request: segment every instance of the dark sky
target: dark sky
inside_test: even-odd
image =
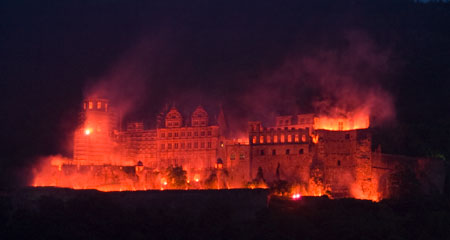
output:
[[[82,99],[93,94],[106,96],[126,113],[125,120],[143,120],[150,128],[154,123],[154,117],[167,103],[176,105],[186,115],[201,103],[213,115],[217,114],[219,104],[223,105],[232,126],[237,129],[244,128],[247,120],[261,120],[268,124],[274,115],[316,111],[328,113],[334,109],[351,111],[366,107],[374,120],[375,140],[381,143],[386,152],[399,153],[407,155],[448,156],[449,143],[450,19],[450,4],[419,4],[412,1],[294,1],[290,2],[268,1],[224,1],[212,3],[208,1],[102,1],[2,1],[0,7],[0,23],[1,149],[0,178],[9,184],[23,184],[22,178],[38,156],[62,153],[70,156],[71,131],[76,127],[78,110]]]

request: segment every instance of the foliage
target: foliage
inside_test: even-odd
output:
[[[180,189],[185,188],[187,183],[187,172],[184,170],[183,170],[182,166],[169,166],[166,170],[166,175],[168,182],[168,184],[171,188],[175,188]]]

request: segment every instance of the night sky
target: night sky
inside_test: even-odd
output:
[[[0,6],[0,49],[1,125],[0,186],[15,186],[26,184],[31,167],[38,157],[60,153],[70,157],[71,133],[78,123],[78,112],[83,98],[94,95],[109,98],[124,114],[124,121],[142,120],[147,127],[154,127],[156,114],[167,104],[177,106],[186,117],[200,103],[210,112],[212,120],[222,104],[231,126],[237,131],[244,130],[247,120],[261,120],[268,125],[276,114],[291,114],[311,112],[332,113],[334,108],[352,112],[364,105],[370,109],[374,131],[374,144],[381,144],[383,152],[415,156],[429,156],[449,159],[450,137],[450,3],[415,3],[411,1],[305,1],[301,2],[255,1],[251,2],[233,1],[159,1],[104,1],[1,1]]]

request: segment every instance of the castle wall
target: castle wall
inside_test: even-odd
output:
[[[249,145],[245,145],[229,143],[225,146],[226,154],[225,160],[224,162],[225,166],[224,167],[228,170],[229,176],[230,185],[233,186],[241,187],[245,184],[251,180],[250,173],[250,151]]]
[[[228,187],[241,187],[254,179],[261,167],[265,181],[269,183],[279,180],[285,180],[292,183],[308,186],[312,180],[319,181],[323,188],[331,191],[334,197],[354,197],[366,199],[376,199],[391,196],[397,183],[391,179],[401,169],[407,168],[412,169],[421,183],[421,188],[426,192],[442,192],[445,175],[442,161],[424,158],[412,158],[395,155],[382,154],[380,149],[372,153],[372,138],[370,129],[362,129],[343,131],[314,129],[315,118],[313,114],[298,115],[297,120],[289,116],[279,116],[275,127],[264,128],[260,122],[249,122],[248,135],[249,144],[241,144],[225,137],[224,130],[219,125],[209,124],[207,112],[199,106],[191,117],[192,124],[183,122],[182,115],[173,107],[166,116],[165,122],[155,129],[145,129],[142,122],[129,123],[125,131],[118,132],[116,115],[112,109],[108,107],[106,99],[88,99],[83,104],[83,110],[80,115],[83,124],[75,131],[74,142],[74,159],[66,165],[91,166],[111,165],[115,167],[136,166],[140,161],[148,176],[153,176],[153,171],[164,171],[167,167],[175,165],[182,166],[188,173],[188,179],[198,182],[207,178],[217,167],[219,163],[223,163],[223,174],[227,174]]]
[[[371,135],[369,130],[365,129],[363,130],[338,131],[316,130],[318,137],[318,142],[316,146],[317,156],[317,161],[323,166],[323,180],[325,185],[330,187],[331,191],[338,195],[346,196],[358,194],[372,194],[373,189],[376,189],[376,179],[372,180],[372,172]]]
[[[272,182],[278,179],[278,178],[292,182],[307,182],[309,178],[309,168],[312,161],[311,143],[312,141],[309,133],[309,129],[302,129],[290,127],[262,128],[259,122],[253,122],[249,126],[251,178],[255,178],[259,168],[261,167],[266,181]],[[277,120],[281,123],[288,123],[292,120],[288,118],[280,118]]]

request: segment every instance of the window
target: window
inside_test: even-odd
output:
[[[297,134],[295,134],[295,142],[299,142],[299,135]]]
[[[187,143],[187,148],[190,149],[191,149],[192,145],[191,143]]]
[[[337,166],[341,166],[341,161],[339,159],[337,162]]]
[[[191,132],[187,132],[187,136],[190,137],[191,136]]]
[[[194,121],[193,125],[196,126],[198,125],[198,121]]]
[[[108,111],[108,105],[109,104],[105,103],[105,111]]]
[[[211,148],[212,145],[211,142],[208,142],[207,146],[209,147],[207,148]]]
[[[84,102],[83,107],[85,110],[86,108],[86,102]]]
[[[185,147],[185,143],[181,143],[181,149],[184,149]]]
[[[264,150],[260,150],[260,155],[264,155],[264,153],[265,155]]]
[[[194,144],[194,148],[198,148],[198,142],[195,142]]]
[[[289,123],[289,121],[287,120],[285,120],[285,124],[288,125]]]
[[[299,154],[304,154],[304,149],[300,149],[299,152]]]
[[[97,102],[97,109],[101,109],[101,102]]]
[[[272,155],[276,155],[276,150],[274,148],[272,151]]]
[[[175,143],[174,146],[175,149],[178,149],[178,143]]]
[[[290,153],[290,149],[286,149],[286,155],[289,155]]]
[[[276,134],[274,137],[274,143],[277,143],[278,141],[278,136]]]
[[[198,136],[198,132],[194,132],[194,136]]]
[[[302,135],[302,142],[305,142],[306,140],[306,135]]]
[[[178,137],[178,132],[175,132],[174,135],[174,137]]]
[[[292,142],[292,135],[289,134],[288,137],[288,142]]]
[[[201,142],[200,146],[201,148],[205,148],[205,143],[203,142]]]
[[[206,125],[206,122],[204,121],[201,122],[202,125]]]
[[[280,138],[280,142],[283,143],[285,142],[285,137],[283,133]]]
[[[160,136],[162,138],[166,137],[165,136],[165,133],[161,133]]]
[[[271,136],[267,136],[267,143],[271,143]]]
[[[245,157],[244,153],[240,153],[239,158],[240,160],[244,160],[245,158]]]
[[[211,131],[208,131],[207,134],[209,136],[211,136]]]
[[[93,109],[93,102],[91,101],[89,101],[89,109]]]
[[[172,133],[168,133],[168,137],[172,137]]]
[[[172,126],[172,122],[170,122],[169,121],[168,126]]]
[[[230,160],[235,160],[235,154],[233,152],[230,156]]]
[[[164,150],[165,148],[165,144],[161,144],[160,147],[161,150]]]
[[[283,121],[281,119],[279,122],[279,125],[283,125]]]
[[[181,136],[184,137],[185,136],[185,132],[181,132]]]
[[[172,149],[172,144],[170,143],[168,143],[167,146],[168,149]]]
[[[255,144],[256,144],[256,136],[253,136],[252,139],[252,143]]]
[[[264,136],[260,136],[260,143],[264,143]]]
[[[205,136],[205,132],[203,130],[201,133],[201,136]]]

